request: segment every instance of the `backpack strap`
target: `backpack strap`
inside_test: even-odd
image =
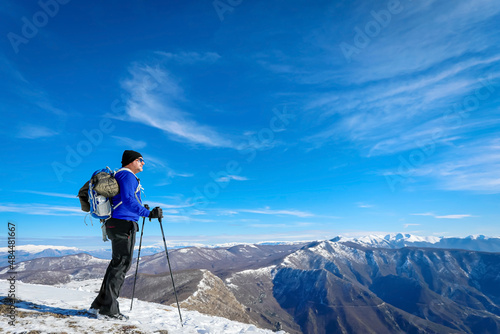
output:
[[[141,185],[140,180],[135,173],[132,172],[129,168],[123,167],[121,168],[115,172],[114,173],[114,177],[118,172],[123,171],[127,171],[133,174],[137,180],[138,182],[138,187],[137,187],[135,192],[134,193],[136,199],[141,206],[142,206],[142,202],[141,201],[137,195],[138,192],[143,191],[143,187]],[[123,203],[121,200],[120,202],[113,206],[113,210],[114,210]]]

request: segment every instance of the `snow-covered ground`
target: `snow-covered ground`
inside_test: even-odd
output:
[[[183,321],[182,327],[177,308],[138,300],[134,300],[133,310],[130,311],[130,299],[119,298],[121,312],[130,317],[129,321],[106,321],[92,318],[80,311],[86,311],[96,295],[95,290],[99,288],[99,282],[94,281],[74,282],[67,285],[55,286],[16,283],[16,297],[22,301],[16,304],[18,313],[16,317],[15,327],[8,324],[10,319],[1,314],[0,319],[0,331],[8,333],[24,333],[32,331],[40,331],[38,333],[128,333],[167,333],[172,334],[181,333],[212,334],[274,333],[269,330],[260,329],[253,325],[236,322],[223,318],[210,316],[191,311],[181,309]],[[5,280],[0,280],[0,291],[8,292],[10,284]]]

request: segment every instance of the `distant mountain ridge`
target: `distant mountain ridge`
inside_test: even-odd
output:
[[[377,235],[370,235],[356,238],[352,237],[338,236],[330,240],[331,242],[348,243],[352,243],[366,247],[397,249],[407,247],[417,247],[451,249],[457,249],[490,252],[500,252],[500,237],[489,237],[482,235],[464,237],[466,238],[452,237],[418,236],[410,234],[396,233],[395,234]],[[86,250],[75,247],[43,245],[20,245],[16,247],[16,262],[20,262],[43,257],[57,257],[82,253],[88,254],[98,258],[111,259],[111,250],[105,248],[94,250]],[[186,248],[190,247],[213,248],[231,247],[242,245],[254,245],[250,243],[230,243],[209,245],[196,244],[192,245],[187,244],[169,246],[169,249]],[[145,256],[154,254],[164,252],[163,244],[157,245],[143,246],[141,250],[141,255]],[[293,242],[265,241],[263,242],[255,243],[255,245],[291,245],[304,243],[312,241]],[[7,247],[0,247],[0,266],[6,266],[9,254]]]
[[[396,233],[398,234],[376,235],[372,235],[356,238],[351,238],[339,236],[330,240],[334,242],[347,243],[351,242],[365,247],[384,248],[397,249],[407,247],[439,248],[443,249],[455,249],[490,252],[500,252],[500,237],[488,237],[483,235],[473,236],[471,235],[465,238],[453,237],[437,237],[433,236],[423,237],[410,234]]]
[[[27,261],[34,259],[48,257],[59,257],[84,253],[102,259],[111,259],[111,246],[109,242],[105,244],[109,247],[95,250],[87,250],[74,247],[47,245],[18,245],[15,249],[16,263]],[[177,244],[168,246],[169,249],[198,248],[227,248],[244,245],[254,245],[250,243],[225,243],[223,244],[208,245],[196,244]],[[154,245],[142,246],[141,251],[141,256],[147,256],[165,252],[163,243]],[[5,247],[0,247],[0,267],[8,265],[9,248]],[[280,242],[267,241],[254,244],[256,245],[288,245],[301,244],[301,242]],[[134,257],[138,255],[138,244],[137,242],[134,252]]]

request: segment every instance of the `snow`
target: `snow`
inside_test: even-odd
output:
[[[315,246],[311,247],[306,250],[299,250],[285,257],[281,264],[286,267],[289,267],[302,270],[311,258],[310,252],[330,262],[342,261],[346,263],[350,262],[361,263],[365,264],[367,261],[363,252],[351,247],[344,245],[345,244],[329,241],[324,241]]]
[[[197,289],[192,296],[191,296],[187,299],[188,304],[192,297],[196,297],[200,292],[202,292],[206,291],[210,289],[212,284],[211,283],[213,280],[213,278],[209,276],[208,271],[204,269],[200,270],[203,272],[203,276],[199,283],[198,284]]]
[[[225,282],[226,286],[234,290],[238,290],[240,286],[238,286],[231,282],[238,276],[245,275],[249,275],[253,277],[256,279],[260,276],[263,276],[268,277],[272,279],[273,277],[273,273],[276,268],[276,265],[271,265],[273,266],[264,267],[256,269],[242,270],[244,271],[237,272],[225,279]]]
[[[253,325],[240,323],[223,318],[205,315],[195,311],[182,310],[183,326],[181,325],[177,309],[172,307],[138,300],[134,300],[134,309],[130,311],[130,299],[119,298],[122,313],[131,317],[128,321],[108,321],[91,318],[78,312],[87,309],[95,297],[96,280],[78,282],[72,282],[67,285],[55,286],[49,286],[16,282],[16,297],[22,301],[16,304],[18,312],[27,312],[28,316],[17,315],[14,327],[8,324],[9,318],[0,316],[0,328],[9,333],[20,333],[34,331],[45,333],[61,332],[70,333],[121,333],[136,330],[142,333],[153,333],[167,330],[169,334],[178,334],[182,333],[191,334],[245,334],[274,333],[269,330],[260,329]],[[0,289],[8,292],[10,284],[5,280],[0,280]],[[286,334],[282,330],[280,334]],[[62,317],[56,315],[67,315]]]
[[[243,275],[262,276],[267,276],[271,277],[272,270],[273,271],[276,267],[275,265],[271,265],[271,266],[259,268],[257,269],[250,269],[241,271],[234,274],[235,275]]]
[[[444,238],[433,236],[419,236],[411,234],[396,233],[394,234],[388,234],[384,235],[374,234],[356,238],[354,237],[350,237],[338,236],[336,242],[346,242],[348,241],[358,243],[366,246],[379,247],[395,247],[399,248],[405,245],[403,243],[424,243],[435,244],[440,242]]]
[[[97,293],[100,289],[102,283],[102,279],[98,279],[93,279],[81,281],[76,280],[72,280],[67,283],[54,285],[57,287],[73,290],[96,292]]]
[[[478,240],[486,240],[490,239],[489,237],[482,235],[470,235],[465,238],[465,239]]]
[[[311,249],[315,252],[321,256],[332,261],[337,258],[347,262],[366,263],[366,259],[363,252],[358,251],[357,249],[346,246],[342,244],[339,244],[328,241],[326,241]]]
[[[498,237],[490,237],[482,235],[473,235],[463,238],[459,237],[453,238],[449,237],[421,236],[405,233],[394,233],[390,234],[371,234],[357,237],[351,236],[338,236],[330,241],[340,243],[351,242],[359,244],[366,247],[387,248],[400,248],[409,246],[428,247],[433,247],[444,241],[456,239],[464,241],[491,241],[492,244],[497,242]],[[62,255],[68,255],[77,253],[87,253],[95,257],[108,259],[110,258],[111,250],[107,248],[90,250],[91,249],[81,249],[74,247],[46,245],[16,245],[16,251],[18,251],[18,258],[24,261],[43,256],[54,256],[50,254],[45,254],[42,252],[50,250],[57,251]],[[310,240],[302,241],[263,241],[255,243],[246,243],[238,242],[215,244],[188,243],[179,241],[170,241],[169,248],[174,249],[182,254],[193,252],[193,248],[219,248],[223,250],[238,246],[242,247],[239,251],[243,252],[247,251],[251,248],[257,248],[264,245],[290,245],[313,242]],[[141,255],[151,255],[157,253],[164,252],[164,245],[160,243],[156,243],[151,245],[142,245],[142,250]],[[467,247],[464,243],[459,243],[456,248],[497,252],[499,246],[493,247],[490,251],[485,244],[480,249]],[[1,266],[7,266],[8,247],[0,247],[0,260],[5,262]],[[454,247],[447,244],[448,249]],[[317,240],[314,242],[321,242],[325,240]]]

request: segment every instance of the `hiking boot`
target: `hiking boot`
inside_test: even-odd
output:
[[[104,314],[100,313],[99,316],[99,318],[107,320],[113,320],[126,321],[130,318],[129,317],[121,313],[110,315],[112,314]]]
[[[125,321],[129,320],[129,316],[127,316],[121,313],[117,313],[119,314],[111,315],[109,316],[110,318],[118,320]]]

